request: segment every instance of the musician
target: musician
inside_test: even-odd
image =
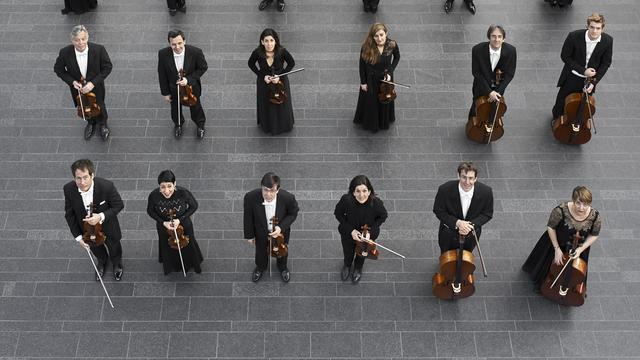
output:
[[[257,112],[257,123],[264,132],[274,135],[291,131],[294,123],[291,94],[288,77],[280,77],[276,75],[291,71],[295,65],[295,60],[287,50],[281,46],[278,34],[275,30],[268,28],[261,33],[259,45],[252,53],[248,61],[249,68],[256,74]],[[270,102],[270,95],[273,87],[277,86],[281,81],[284,86],[286,96],[283,104],[275,104]]]
[[[479,240],[482,228],[493,216],[493,195],[490,187],[477,181],[478,169],[472,162],[461,162],[458,167],[458,180],[449,181],[441,185],[438,189],[433,207],[433,211],[440,222],[438,237],[439,246],[442,253],[450,250],[459,248],[459,234],[466,236],[463,250],[473,251],[476,245],[473,230]]]
[[[473,1],[474,0],[464,0],[465,5],[470,12],[475,15],[476,11],[476,7]],[[452,9],[454,0],[445,0],[444,7],[445,12],[448,14]]]
[[[598,238],[601,229],[602,219],[597,210],[591,207],[592,201],[592,193],[586,186],[578,186],[572,190],[571,201],[561,203],[552,210],[547,225],[547,230],[538,241],[522,267],[523,271],[527,272],[534,283],[534,290],[539,292],[541,286],[547,276],[552,262],[559,265],[563,264],[563,251],[567,252],[572,248],[573,238],[577,232],[580,236],[579,245],[576,250],[576,254],[584,260],[588,261],[590,247]]]
[[[341,272],[341,280],[346,281],[351,275],[353,283],[357,283],[361,280],[363,264],[366,258],[356,255],[356,245],[361,243],[355,241],[360,239],[362,235],[361,229],[365,224],[370,226],[369,237],[372,241],[378,238],[380,231],[380,227],[385,221],[388,215],[382,200],[375,196],[375,192],[371,183],[367,176],[363,175],[358,175],[351,180],[348,193],[344,194],[335,206],[334,215],[339,223],[338,230],[340,234],[344,257],[344,263]]]
[[[381,0],[363,0],[364,10],[366,12],[376,13],[378,9],[379,1]]]
[[[181,104],[178,98],[177,85],[184,86],[191,86],[193,95],[197,98],[197,103],[189,108],[192,120],[196,125],[196,136],[200,139],[204,138],[206,117],[201,102],[201,78],[208,68],[203,51],[199,48],[186,44],[185,34],[180,30],[170,30],[168,34],[168,41],[170,46],[162,49],[158,53],[158,74],[161,93],[166,101],[171,103],[171,116],[174,123],[174,138],[180,138],[183,132],[184,118]],[[179,73],[180,69],[184,70],[184,77],[179,81]],[[178,106],[180,106],[180,118],[178,118]]]
[[[262,11],[268,7],[273,1],[274,0],[261,0],[258,7],[259,7],[259,10]],[[285,8],[286,5],[284,0],[277,0],[277,9],[279,12],[283,12]]]
[[[517,55],[515,47],[505,42],[506,32],[502,26],[491,24],[487,31],[487,37],[489,41],[479,43],[472,48],[472,73],[474,77],[472,89],[473,99],[469,113],[469,118],[476,116],[476,99],[482,96],[487,96],[490,102],[498,101],[504,94],[507,87],[515,75]],[[496,84],[496,79],[495,72],[500,69],[503,74],[503,78],[499,85]]]
[[[381,104],[377,98],[381,80],[392,81],[393,73],[400,59],[400,53],[396,41],[389,39],[387,25],[380,23],[376,23],[371,26],[367,36],[362,44],[359,63],[360,88],[354,123],[361,124],[362,128],[376,132],[380,129],[388,130],[390,123],[395,122],[395,110],[394,103]]]
[[[563,115],[565,98],[572,93],[581,92],[584,86],[584,79],[572,74],[572,70],[595,80],[585,89],[589,93],[595,92],[595,87],[605,75],[612,61],[613,37],[603,32],[605,20],[602,14],[594,13],[587,18],[587,30],[577,30],[569,33],[562,47],[561,56],[564,65],[557,84],[559,88],[555,104],[552,110],[553,121]]]
[[[255,245],[255,268],[252,275],[252,281],[256,282],[260,280],[270,261],[269,237],[275,238],[280,234],[284,235],[285,243],[289,244],[290,228],[298,215],[299,207],[294,195],[280,188],[280,178],[272,172],[267,172],[261,180],[261,188],[250,191],[244,195],[244,238]],[[290,273],[287,267],[287,256],[277,257],[277,265],[283,282],[290,282]],[[274,227],[271,220],[275,216],[278,220],[278,224]]]
[[[555,7],[557,6],[561,8],[562,8],[567,5],[571,5],[573,1],[574,0],[544,0],[545,2],[550,3],[551,7]]]
[[[77,98],[78,90],[84,94],[92,92],[96,95],[96,101],[101,109],[101,114],[93,118],[88,118],[84,133],[85,140],[91,139],[97,125],[102,139],[106,141],[110,135],[110,131],[107,125],[108,113],[104,102],[105,96],[105,90],[104,81],[111,72],[112,66],[108,53],[103,46],[89,41],[89,34],[87,28],[82,25],[77,25],[72,28],[71,39],[72,44],[61,49],[54,65],[54,71],[59,78],[69,85],[72,98],[76,107],[78,106]],[[80,81],[81,77],[87,81],[84,87]]]
[[[74,12],[77,15],[79,15],[96,8],[97,6],[97,0],[64,0],[64,7],[61,11],[61,14],[66,15],[70,12]]]
[[[70,230],[76,241],[83,247],[91,250],[98,260],[97,268],[102,278],[106,269],[107,262],[110,258],[113,267],[114,280],[120,281],[123,275],[121,238],[121,231],[117,216],[120,211],[124,208],[124,204],[116,188],[112,182],[95,176],[93,163],[88,159],[81,159],[74,162],[71,167],[74,180],[64,185],[63,189],[65,200],[65,218]],[[91,246],[83,241],[83,234],[84,222],[92,225],[101,224],[106,237],[104,244],[100,246]],[[89,205],[95,205],[92,216],[88,217]],[[97,273],[95,281],[100,281]]]
[[[169,11],[170,16],[175,16],[178,10],[179,11],[183,13],[186,13],[186,0],[167,0],[167,4]]]

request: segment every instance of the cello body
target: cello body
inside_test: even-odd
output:
[[[569,94],[565,99],[564,114],[555,120],[552,127],[554,136],[558,141],[564,144],[579,145],[587,143],[591,138],[591,131],[593,119],[593,115],[596,110],[596,103],[594,97],[584,92]]]
[[[439,271],[432,277],[432,289],[433,293],[437,298],[445,300],[451,300],[468,297],[474,294],[475,290],[474,284],[475,280],[473,273],[475,270],[474,255],[469,251],[463,249],[465,235],[459,235],[460,243],[460,248],[444,252],[439,258]]]
[[[504,134],[504,122],[503,117],[507,110],[507,106],[503,96],[500,97],[499,101],[490,101],[489,95],[478,97],[475,101],[476,116],[469,117],[466,127],[465,132],[468,138],[473,141],[486,144],[500,139]],[[492,84],[491,89],[497,89],[502,80],[502,71],[496,68],[495,75],[495,80]]]
[[[575,234],[572,250],[568,252],[563,252],[563,263],[568,265],[559,265],[552,262],[550,266],[548,274],[540,288],[541,294],[548,299],[562,305],[577,306],[583,305],[586,295],[586,286],[585,282],[588,268],[588,264],[584,259],[578,258],[572,259],[570,255],[576,249],[580,235]]]

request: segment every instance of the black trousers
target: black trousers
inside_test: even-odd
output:
[[[109,259],[110,259],[114,267],[118,266],[122,266],[121,262],[122,254],[122,249],[120,241],[111,241],[108,237],[104,244],[100,246],[93,246],[90,248],[92,253],[95,255],[99,262],[99,263],[106,264]]]
[[[176,9],[184,7],[186,4],[186,0],[167,0],[167,5],[169,9]]]
[[[261,271],[264,271],[268,269],[271,253],[269,247],[269,243],[268,239],[264,239],[256,238],[255,249],[255,260],[256,268]],[[287,270],[287,260],[288,256],[285,256],[277,258],[277,267],[279,271]],[[288,244],[288,240],[286,243]]]
[[[377,7],[380,1],[381,0],[363,0],[363,3],[367,4],[371,6]]]
[[[353,263],[354,269],[362,270],[365,259],[364,257],[358,256],[355,255],[356,246],[356,242],[350,237],[341,237],[342,244],[344,257],[344,266],[351,267]]]
[[[206,120],[205,114],[200,102],[200,97],[197,102],[193,107],[186,107],[189,109],[192,121],[200,128],[204,128]],[[177,94],[172,94],[171,109],[171,114],[172,120],[176,126],[179,125],[184,125],[185,121],[184,116],[184,112],[185,106],[181,106],[180,111],[180,120],[178,123],[178,105]]]
[[[576,92],[581,92],[584,86],[584,80],[573,75],[570,75],[565,82],[560,88],[557,95],[555,104],[552,110],[554,120],[555,119],[564,114],[564,104],[566,96]]]
[[[65,9],[71,11],[78,13],[83,13],[97,7],[97,0],[64,0]]]

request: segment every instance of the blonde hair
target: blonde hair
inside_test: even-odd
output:
[[[578,186],[573,189],[572,195],[572,199],[574,202],[579,201],[583,203],[588,205],[592,203],[592,193],[587,187],[583,186]]]
[[[589,26],[591,22],[601,23],[603,28],[605,27],[605,20],[603,15],[599,13],[595,12],[594,11],[587,19],[587,26]]]

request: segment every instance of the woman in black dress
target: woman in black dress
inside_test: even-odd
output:
[[[400,55],[397,43],[393,40],[387,38],[388,29],[383,23],[376,23],[371,26],[366,39],[362,45],[359,64],[360,84],[360,89],[354,123],[361,124],[363,128],[375,132],[381,129],[388,129],[390,124],[395,121],[394,103],[381,104],[378,100],[378,92],[381,80],[392,81],[393,73],[400,59]]]
[[[341,236],[344,258],[344,264],[341,274],[342,281],[346,281],[352,274],[352,282],[357,283],[360,279],[365,258],[361,256],[356,256],[356,241],[362,235],[361,231],[364,224],[369,225],[369,235],[371,240],[375,240],[378,236],[380,232],[380,227],[386,219],[388,215],[382,200],[376,197],[374,190],[368,178],[364,175],[358,175],[352,179],[349,185],[349,192],[343,195],[335,208],[334,214],[339,223],[338,230]]]
[[[292,70],[295,64],[293,57],[285,48],[280,45],[278,34],[272,29],[265,29],[260,36],[260,44],[252,53],[248,61],[248,66],[257,76],[256,84],[257,86],[257,122],[264,132],[274,135],[291,131],[293,127],[294,119],[291,101],[291,95],[289,83],[287,75],[281,78],[273,75],[281,74]],[[270,102],[270,87],[273,87],[280,82],[283,83],[286,96],[282,104],[275,104]]]
[[[147,214],[155,220],[158,234],[159,246],[159,262],[163,263],[164,274],[166,275],[173,271],[182,271],[180,256],[177,249],[170,248],[168,231],[173,229],[168,213],[171,209],[176,211],[173,222],[174,226],[182,225],[184,229],[184,234],[189,237],[189,244],[181,249],[185,272],[192,268],[197,273],[201,273],[200,263],[204,260],[194,234],[193,224],[190,218],[198,208],[198,204],[189,190],[176,186],[175,176],[171,170],[163,170],[158,177],[159,188],[152,191],[148,197]]]
[[[547,230],[540,238],[521,269],[529,274],[534,283],[534,290],[539,291],[540,287],[547,277],[551,263],[562,264],[563,252],[568,252],[571,248],[574,235],[579,232],[581,240],[576,251],[577,255],[584,260],[588,261],[590,247],[598,238],[601,229],[602,219],[597,210],[591,207],[592,195],[589,189],[583,186],[578,186],[573,190],[572,201],[563,203],[554,208],[551,212],[547,226]]]

